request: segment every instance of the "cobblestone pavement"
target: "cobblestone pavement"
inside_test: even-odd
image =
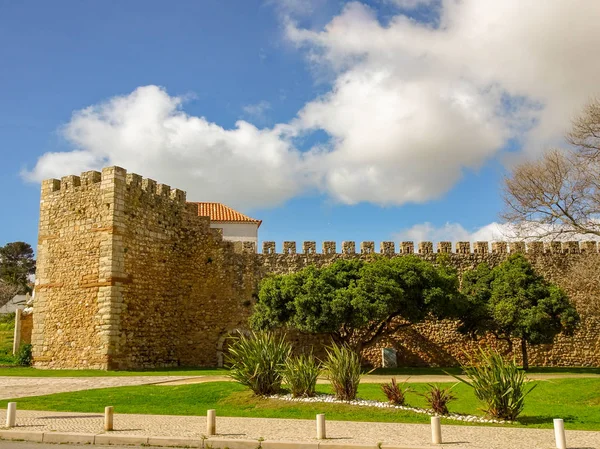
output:
[[[524,429],[493,427],[444,425],[442,430],[444,446],[457,449],[547,449],[555,447],[553,429]],[[327,421],[327,441],[336,444],[375,444],[379,442],[396,445],[430,446],[431,431],[429,425]],[[310,420],[217,417],[217,438],[257,440],[261,437],[268,441],[315,441],[315,422]],[[205,417],[119,414],[117,410],[114,418],[115,434],[154,436],[169,436],[199,438],[205,433],[206,425]],[[29,411],[18,411],[16,430],[102,433],[103,415],[99,414]],[[567,430],[568,448],[600,449],[600,432],[572,431]],[[0,413],[0,422],[4,422],[6,413],[3,409]]]
[[[61,378],[39,377],[22,377],[0,376],[0,399],[10,399],[22,397],[45,395],[56,393],[123,386],[132,386],[162,383],[170,381],[181,381],[189,378],[191,376],[141,376],[119,377],[85,377],[71,378],[67,377]]]

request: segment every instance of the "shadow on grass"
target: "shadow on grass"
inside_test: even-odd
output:
[[[554,418],[562,418],[565,423],[572,423],[580,421],[576,416],[572,415],[559,416],[543,415],[539,415],[537,416],[522,416],[517,419],[517,423],[524,425],[552,424]]]
[[[453,374],[457,375],[462,374],[462,369],[459,367],[437,368],[423,367],[402,367],[400,368],[378,368],[368,373],[370,374],[379,375],[442,375]]]

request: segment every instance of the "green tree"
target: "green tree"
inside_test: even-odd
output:
[[[29,276],[35,273],[35,261],[32,247],[28,244],[24,242],[11,242],[0,248],[0,279],[8,284],[19,287],[20,293],[24,293],[30,291],[29,282]]]
[[[474,270],[464,273],[462,290],[468,301],[468,306],[464,311],[460,328],[462,332],[481,335],[490,332],[500,339],[507,340],[512,351],[512,338],[520,339],[524,370],[529,368],[527,349],[527,344],[533,345],[547,343],[551,343],[556,335],[561,332],[571,334],[579,323],[580,317],[565,292],[536,273],[527,259],[521,254],[515,254],[493,269],[483,263]]]
[[[286,327],[309,333],[327,333],[339,344],[347,343],[359,350],[374,343],[383,336],[394,333],[400,328],[423,320],[430,315],[439,318],[457,316],[460,310],[461,298],[457,273],[443,260],[437,266],[414,255],[388,259],[381,257],[369,262],[357,260],[339,260],[328,266],[320,268],[310,266],[296,273],[269,277],[261,283],[258,302],[249,323],[256,329],[268,329]]]

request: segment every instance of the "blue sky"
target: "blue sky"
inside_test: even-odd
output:
[[[188,200],[222,201],[262,220],[260,240],[372,240],[488,238],[502,206],[498,187],[511,157],[534,156],[547,147],[559,143],[567,120],[594,92],[599,66],[580,51],[597,31],[586,2],[582,7],[549,6],[538,12],[538,2],[532,2],[530,12],[523,15],[516,0],[499,7],[492,1],[385,0],[350,2],[319,0],[180,1],[175,4],[157,1],[45,2],[0,0],[0,202],[0,244],[21,239],[36,246],[40,180],[115,164],[188,191]],[[574,35],[563,24],[590,32]]]

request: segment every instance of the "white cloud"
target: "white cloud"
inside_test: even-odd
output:
[[[409,10],[416,9],[417,7],[428,6],[435,4],[438,0],[382,0],[385,2],[394,4],[401,8]]]
[[[312,65],[331,74],[331,91],[307,103],[290,123],[260,129],[243,119],[231,130],[203,118],[184,113],[181,97],[173,97],[155,86],[141,87],[132,93],[77,112],[63,130],[74,152],[44,154],[27,177],[37,180],[110,164],[120,164],[129,169],[188,190],[190,199],[213,199],[239,206],[272,206],[315,187],[340,202],[352,204],[364,201],[396,205],[434,200],[452,188],[466,170],[475,170],[498,154],[509,139],[522,140],[525,153],[532,154],[560,142],[571,117],[598,88],[600,58],[594,57],[600,33],[596,18],[600,16],[600,3],[583,0],[562,1],[514,0],[441,0],[439,26],[419,23],[400,13],[384,25],[370,8],[357,2],[350,3],[323,28],[303,28],[293,21],[318,13],[323,1],[273,0],[280,10],[287,38],[305,52]],[[324,130],[332,139],[303,154],[293,146],[291,136],[303,137],[317,130]],[[247,114],[265,113],[260,104],[248,107]],[[424,3],[420,0],[397,0],[407,7]]]
[[[392,236],[397,241],[431,241],[435,242],[446,241],[456,242],[461,241],[473,242],[480,241],[492,242],[497,241],[531,241],[535,240],[550,241],[571,241],[600,240],[600,236],[566,233],[562,235],[553,234],[548,236],[549,231],[559,229],[556,227],[540,226],[536,224],[523,228],[521,233],[517,233],[517,228],[513,225],[494,222],[472,230],[465,229],[461,224],[448,222],[441,226],[437,227],[428,222],[416,224],[409,228],[403,229]],[[523,234],[530,237],[522,238]]]
[[[274,206],[304,190],[300,155],[283,137],[283,127],[262,130],[244,121],[238,121],[233,129],[225,129],[200,117],[190,116],[181,110],[182,98],[170,96],[156,85],[137,88],[129,95],[113,98],[105,103],[77,111],[63,130],[64,135],[78,150],[65,153],[47,153],[40,158],[32,171],[25,174],[28,178],[36,181],[109,165],[118,165],[148,177],[187,190],[189,200],[223,201],[230,205],[245,208],[260,206]]]
[[[259,123],[264,123],[267,119],[267,114],[271,109],[271,104],[266,101],[260,101],[260,102],[253,104],[246,105],[242,108],[244,113],[248,119]]]
[[[296,17],[304,17],[312,15],[329,0],[265,0],[265,4],[274,6],[284,18],[292,15]]]
[[[394,239],[398,241],[432,241],[434,242],[447,241],[455,242],[460,241],[466,241],[470,242],[479,241],[509,241],[514,240],[514,233],[510,226],[501,224],[494,222],[472,231],[467,230],[461,225],[457,223],[447,223],[437,228],[429,222],[425,222],[400,231],[394,235]]]
[[[328,192],[344,202],[370,201],[391,204],[432,199],[451,188],[466,168],[476,168],[499,152],[510,137],[522,140],[526,152],[534,154],[551,145],[560,143],[571,118],[589,97],[598,91],[597,77],[600,72],[600,59],[593,57],[600,34],[595,18],[600,16],[600,2],[577,0],[572,2],[524,0],[444,0],[441,5],[439,27],[419,23],[400,14],[383,26],[373,10],[358,2],[351,3],[321,31],[306,29],[288,22],[287,37],[306,51],[311,64],[327,67],[336,74],[331,93],[306,104],[300,114],[300,126],[324,130],[335,137],[333,150],[330,154],[331,168],[326,175]]]

